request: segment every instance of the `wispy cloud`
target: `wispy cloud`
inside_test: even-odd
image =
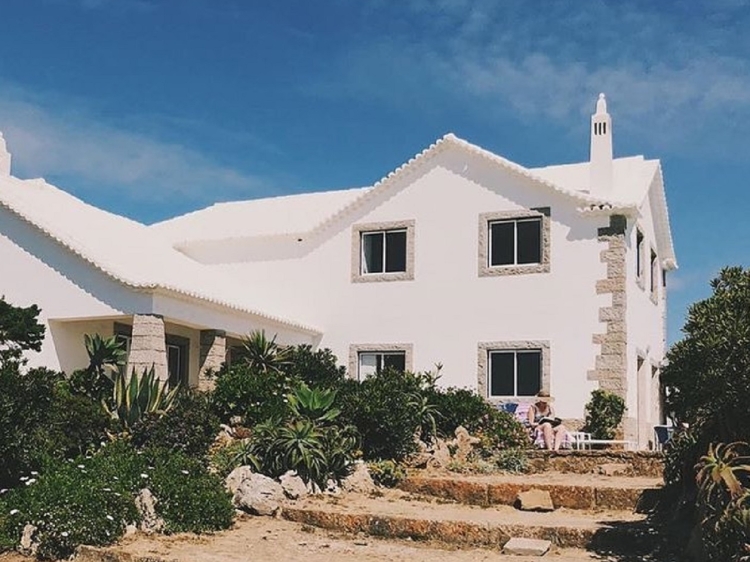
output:
[[[323,79],[313,91],[332,96],[346,95],[404,106],[420,111],[440,104],[440,98],[451,104],[461,101],[483,118],[513,114],[522,119],[538,120],[540,115],[562,125],[579,124],[581,115],[589,113],[597,92],[604,91],[615,104],[619,127],[641,135],[639,143],[662,149],[688,145],[726,155],[728,148],[735,151],[732,157],[744,157],[749,143],[737,126],[738,113],[750,118],[750,43],[744,30],[750,23],[746,0],[696,0],[684,14],[678,6],[664,13],[660,4],[588,2],[543,2],[536,4],[482,0],[404,0],[400,15],[408,22],[384,34],[374,27],[370,31],[376,38],[341,57],[332,75]],[[710,130],[720,142],[706,148],[704,139]]]
[[[176,197],[198,203],[231,197],[250,197],[273,189],[268,179],[239,171],[219,164],[199,152],[177,143],[165,142],[154,137],[108,125],[82,108],[68,108],[63,112],[50,110],[40,98],[14,86],[6,84],[0,88],[0,119],[9,148],[13,154],[14,175],[22,177],[75,177],[78,187],[93,189],[116,186],[120,195],[136,201],[156,202]],[[56,100],[55,107],[61,107],[60,100]]]

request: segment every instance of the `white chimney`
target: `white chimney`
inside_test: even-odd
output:
[[[11,168],[11,155],[7,150],[5,141],[3,137],[2,132],[0,132],[0,176],[9,176]]]
[[[590,157],[590,183],[589,190],[591,194],[604,196],[612,193],[613,173],[612,122],[607,110],[605,95],[600,92],[596,107],[596,111],[591,118]]]

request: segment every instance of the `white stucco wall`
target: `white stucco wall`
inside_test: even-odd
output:
[[[336,226],[332,236],[301,259],[256,262],[217,266],[220,270],[257,285],[276,307],[287,307],[287,313],[321,328],[325,334],[319,345],[331,348],[346,366],[351,344],[412,343],[415,370],[430,370],[437,361],[443,364],[443,385],[477,388],[477,344],[492,341],[546,340],[550,342],[551,390],[556,397],[560,416],[582,418],[583,407],[596,383],[587,380],[587,371],[594,368],[598,347],[592,344],[592,334],[605,330],[598,319],[599,307],[609,305],[610,295],[596,295],[595,280],[607,277],[599,253],[604,246],[597,241],[597,229],[609,223],[607,217],[582,218],[567,198],[503,171],[463,152],[442,152],[420,174],[407,177],[376,202],[355,212],[354,223],[415,220],[415,277],[413,281],[353,283],[351,279],[352,216]],[[551,207],[551,273],[490,277],[478,276],[478,222],[480,213]]]
[[[661,277],[661,258],[657,246],[651,209],[652,205],[651,198],[647,197],[642,206],[640,216],[636,221],[630,221],[628,230],[627,277],[628,306],[627,313],[628,343],[628,395],[627,400],[628,416],[639,418],[637,430],[638,442],[641,447],[646,447],[653,438],[653,426],[660,423],[659,392],[658,376],[654,378],[652,367],[660,366],[666,354],[666,296]],[[637,274],[636,229],[640,229],[644,236],[644,270],[642,282],[638,281]],[[658,272],[656,282],[656,298],[652,299],[650,288],[651,277],[650,264],[651,248],[657,252]],[[639,355],[644,359],[644,366],[639,374],[637,367]]]

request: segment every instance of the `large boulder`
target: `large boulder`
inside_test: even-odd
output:
[[[281,504],[284,500],[284,491],[280,483],[268,477],[258,474],[253,473],[247,478],[242,480],[234,493],[233,502],[234,506],[255,515],[274,515],[280,510]]]
[[[165,526],[165,522],[157,513],[155,507],[157,500],[148,488],[141,489],[135,499],[135,504],[138,511],[141,516],[141,520],[140,529],[145,533],[150,534],[162,531]]]
[[[344,491],[357,493],[368,494],[376,490],[376,486],[369,472],[367,465],[362,462],[357,462],[351,474],[349,475],[341,482],[341,486]]]
[[[297,475],[296,471],[289,471],[281,476],[279,480],[285,496],[291,500],[303,499],[308,493],[308,489],[304,481]]]
[[[37,530],[36,526],[27,523],[23,528],[19,546],[19,551],[23,554],[29,556],[35,556],[39,545],[35,538],[35,534]]]
[[[241,466],[234,469],[225,479],[225,486],[229,493],[233,495],[235,494],[240,484],[245,480],[250,478],[255,473],[250,466]]]

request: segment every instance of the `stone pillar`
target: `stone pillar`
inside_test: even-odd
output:
[[[607,266],[606,279],[596,280],[596,294],[611,294],[611,305],[599,308],[599,318],[606,326],[605,334],[593,334],[593,343],[600,345],[600,350],[595,360],[595,368],[588,372],[588,379],[598,381],[599,388],[617,395],[627,400],[627,329],[626,320],[627,304],[626,281],[626,253],[627,247],[625,236],[627,225],[627,218],[620,215],[612,215],[609,226],[598,230],[598,241],[607,244],[600,254],[600,259]],[[625,439],[635,439],[635,419],[625,418],[622,423]]]
[[[148,370],[153,366],[157,377],[162,380],[168,380],[168,374],[165,337],[165,328],[163,319],[160,315],[146,314],[134,314],[133,319],[131,342],[127,368],[128,375],[135,369],[140,375],[144,370]]]
[[[217,372],[225,361],[226,355],[226,332],[218,330],[204,330],[200,332],[200,358],[199,362],[200,368],[199,373],[198,386],[199,390],[210,390],[214,383],[212,379],[208,377],[208,373]]]

